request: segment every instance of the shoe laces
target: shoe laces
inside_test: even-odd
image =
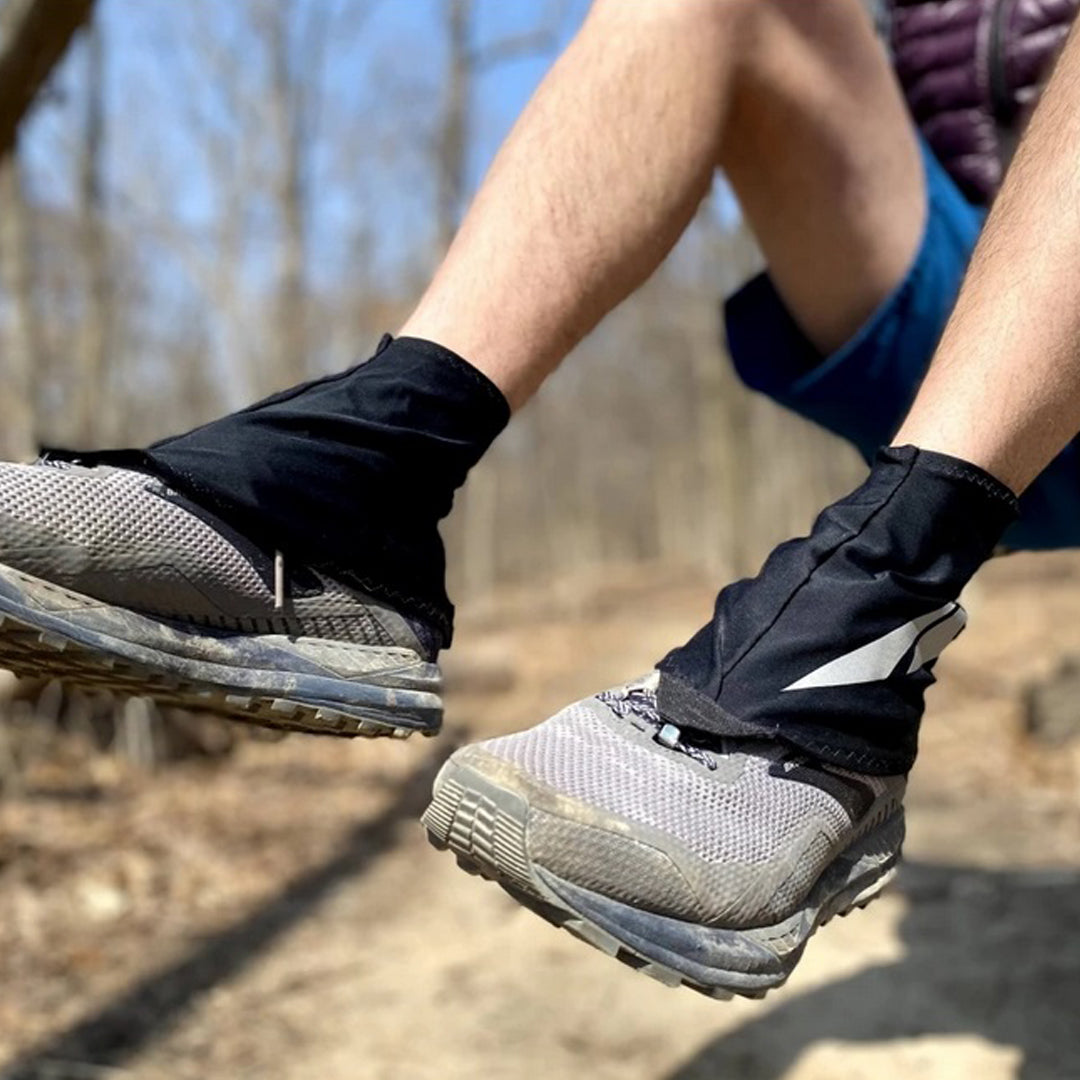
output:
[[[712,771],[716,770],[717,764],[713,756],[704,749],[688,741],[681,728],[663,719],[658,710],[654,680],[651,676],[645,683],[631,685],[601,692],[595,696],[620,718],[632,721],[637,719],[652,730],[654,742],[676,753],[683,754]]]
[[[39,467],[45,467],[60,470],[68,470],[76,467],[76,462],[55,457],[46,449],[33,461],[33,465]]]

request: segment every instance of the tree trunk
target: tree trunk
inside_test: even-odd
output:
[[[0,158],[9,156],[14,148],[18,125],[49,75],[65,52],[77,29],[89,19],[94,0],[8,0],[0,13]]]
[[[437,254],[441,256],[449,248],[457,229],[465,197],[469,135],[469,107],[474,73],[469,41],[472,12],[472,0],[448,0],[445,7],[448,56],[446,82],[443,95],[444,107],[437,148],[437,169],[438,185],[436,215]]]
[[[108,366],[112,316],[112,287],[109,262],[109,244],[104,202],[103,159],[105,136],[104,96],[104,49],[100,28],[91,24],[88,40],[85,115],[78,169],[80,200],[80,230],[85,283],[85,304],[79,353],[80,382],[78,434],[87,446],[94,446],[106,437],[111,426],[106,415]]]
[[[272,389],[281,389],[301,379],[307,372],[307,311],[304,153],[307,140],[303,77],[290,57],[290,5],[274,6],[267,16],[268,42],[271,65],[271,103],[278,160],[274,187],[280,231],[276,307],[277,337]]]
[[[33,294],[33,279],[28,232],[28,211],[23,194],[18,156],[12,155],[0,162],[0,281],[11,302],[11,323],[5,341],[3,373],[4,391],[0,398],[0,431],[0,449],[3,459],[30,459],[36,451],[35,428],[36,399],[34,373],[39,370],[39,337]]]

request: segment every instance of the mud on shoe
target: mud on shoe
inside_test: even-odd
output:
[[[47,675],[84,687],[152,697],[161,702],[282,729],[352,736],[435,734],[441,721],[440,678],[433,635],[386,604],[254,544],[149,475],[123,468],[44,461],[32,465],[0,464],[0,665],[24,675]]]
[[[532,730],[471,745],[455,753],[438,776],[424,823],[435,846],[452,850],[464,868],[495,880],[523,904],[592,945],[669,985],[686,985],[714,997],[759,996],[786,981],[816,927],[875,898],[895,874],[904,832],[904,776],[863,776],[820,763],[780,743],[754,739],[696,742],[657,713],[655,672],[644,680],[576,703]]]

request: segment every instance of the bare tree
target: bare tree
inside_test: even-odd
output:
[[[16,132],[20,122],[51,72],[66,50],[75,33],[89,18],[95,0],[8,0],[0,11],[0,158],[9,155],[14,148]]]
[[[106,134],[104,41],[100,26],[94,19],[87,30],[84,115],[77,162],[81,255],[85,283],[82,325],[78,344],[79,380],[77,433],[86,444],[92,445],[104,436],[110,426],[106,413],[108,364],[113,316],[113,296],[109,255],[109,228],[106,216],[103,167]]]
[[[74,34],[90,15],[94,0],[8,0],[0,9],[0,278],[8,298],[8,331],[5,337],[5,385],[2,410],[5,456],[28,457],[35,451],[36,376],[40,369],[41,351],[35,309],[30,213],[25,195],[22,169],[15,153],[19,124],[50,74],[66,50]]]
[[[459,223],[468,191],[468,159],[473,127],[472,106],[477,79],[498,64],[525,56],[550,53],[557,44],[563,6],[560,2],[542,7],[542,21],[534,30],[501,38],[479,45],[474,43],[475,0],[445,0],[443,8],[447,50],[446,74],[442,92],[442,115],[436,137],[435,158],[437,174],[436,205],[436,243],[439,254],[448,248]]]
[[[213,199],[209,225],[197,234],[164,217],[149,226],[173,250],[204,295],[220,353],[228,358],[227,373],[236,402],[282,387],[312,374],[312,341],[316,335],[310,270],[312,229],[315,212],[314,163],[320,149],[325,57],[330,43],[357,36],[373,5],[320,0],[316,5],[298,0],[245,0],[230,7],[227,20],[212,3],[195,4],[177,19],[181,38],[175,59],[178,79],[199,81],[204,89],[186,104],[186,128]],[[253,287],[253,265],[271,267],[270,287]],[[161,205],[152,188],[141,199],[148,204]]]
[[[24,194],[21,167],[17,154],[0,161],[0,282],[9,300],[7,330],[4,339],[3,392],[0,396],[0,426],[3,432],[2,451],[5,458],[28,459],[35,451],[36,373],[39,369],[40,351],[33,291],[34,285],[29,236],[29,212]]]
[[[553,4],[542,10],[543,22],[534,30],[478,45],[474,43],[475,0],[445,0],[444,14],[447,54],[446,74],[442,92],[442,113],[436,136],[434,159],[436,170],[435,239],[437,255],[446,252],[460,223],[469,187],[468,167],[473,128],[472,108],[477,80],[494,66],[516,58],[553,51],[557,43],[562,4]],[[461,572],[466,590],[475,593],[488,591],[497,579],[495,538],[498,476],[494,468],[476,470],[459,499],[458,517],[463,534]]]
[[[321,74],[332,10],[331,3],[302,6],[295,0],[264,1],[256,11],[255,22],[263,38],[269,61],[269,104],[274,143],[275,171],[271,186],[279,230],[276,307],[276,338],[270,384],[277,389],[307,375],[309,339],[307,270],[310,205],[311,155],[314,148],[320,103]]]

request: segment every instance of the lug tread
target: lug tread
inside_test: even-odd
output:
[[[7,614],[0,618],[0,666],[20,676],[49,677],[93,691],[107,691],[123,696],[148,696],[162,704],[216,715],[223,718],[284,731],[351,737],[381,737],[408,738],[414,731],[400,724],[400,718],[389,712],[385,718],[369,714],[364,717],[253,692],[238,693],[223,686],[193,682],[147,666],[101,653],[53,632],[44,632]],[[438,732],[424,729],[421,734],[430,736]]]

